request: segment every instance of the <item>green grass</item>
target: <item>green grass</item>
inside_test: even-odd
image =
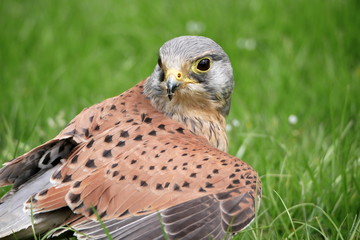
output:
[[[167,40],[179,35],[196,34],[208,36],[222,45],[232,61],[236,84],[229,121],[230,153],[236,155],[252,165],[261,175],[263,187],[263,197],[256,221],[246,230],[238,235],[236,239],[360,239],[360,124],[360,3],[355,0],[300,0],[178,1],[27,1],[1,0],[0,6],[0,159],[4,162],[55,136],[70,119],[83,108],[124,91],[146,77],[152,72],[157,60],[157,49]],[[290,124],[288,118],[294,114],[298,120],[296,124]]]

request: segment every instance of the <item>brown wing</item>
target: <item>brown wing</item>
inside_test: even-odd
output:
[[[181,203],[207,195],[219,193],[236,189],[231,195],[239,195],[249,192],[253,193],[256,188],[257,175],[250,166],[240,160],[210,146],[203,137],[195,136],[189,131],[183,128],[183,125],[167,118],[161,113],[154,112],[141,114],[125,124],[120,124],[92,138],[74,153],[64,166],[52,178],[62,184],[49,190],[47,194],[39,195],[35,207],[40,211],[48,211],[47,200],[51,199],[51,210],[54,205],[54,195],[59,196],[59,200],[64,203],[63,198],[64,189],[68,190],[65,200],[73,211],[94,219],[92,208],[94,206],[104,219],[121,218],[148,213],[171,207]]]
[[[52,176],[57,185],[41,192],[29,200],[26,206],[29,208],[32,204],[35,212],[45,212],[68,206],[76,213],[87,218],[94,219],[93,206],[103,219],[123,219],[133,216],[147,214],[160,210],[164,210],[189,201],[214,194],[220,194],[215,196],[222,212],[224,228],[240,215],[241,219],[235,223],[242,226],[253,219],[253,207],[257,188],[260,193],[260,182],[256,174],[250,166],[240,160],[210,146],[205,138],[194,135],[182,124],[172,120],[153,108],[142,92],[142,83],[117,97],[106,100],[85,110],[74,119],[53,141],[68,139],[75,145],[70,155],[65,158],[65,162],[61,169]],[[175,219],[180,215],[174,214],[174,218],[168,218],[168,226],[172,224],[171,219]],[[14,167],[21,161],[16,160],[15,164],[9,163]],[[77,220],[73,223],[81,223],[84,219]]]

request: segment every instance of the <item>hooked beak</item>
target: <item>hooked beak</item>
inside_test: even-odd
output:
[[[170,75],[167,79],[166,82],[167,94],[170,101],[172,100],[174,93],[176,90],[181,84],[182,83],[178,81],[174,75]]]
[[[166,79],[166,84],[167,94],[170,101],[171,101],[173,97],[175,92],[178,88],[186,86],[188,84],[195,84],[198,82],[194,80],[189,78],[189,77],[184,76],[182,72],[174,69],[168,69],[167,72],[165,79]]]

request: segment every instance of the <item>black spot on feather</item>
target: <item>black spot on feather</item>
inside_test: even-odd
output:
[[[191,185],[189,183],[185,181],[182,186],[183,187],[189,187]]]
[[[94,159],[90,159],[86,162],[85,166],[89,168],[96,168],[96,166],[94,162]]]
[[[122,130],[120,134],[120,137],[124,137],[125,138],[129,137],[129,135],[128,131],[124,131]]]
[[[71,193],[70,192],[69,197],[71,203],[75,203],[79,201],[80,199],[80,195],[82,194],[75,194]]]
[[[114,136],[110,135],[107,135],[104,140],[104,142],[108,143],[112,142],[112,137]]]
[[[111,149],[109,150],[104,150],[103,153],[103,157],[109,158],[112,157]]]
[[[72,180],[72,175],[65,175],[65,176],[62,182],[64,183],[68,182]]]
[[[148,124],[150,124],[152,122],[152,118],[148,117],[146,118],[145,118],[144,122]]]
[[[78,159],[78,155],[75,155],[71,160],[72,165],[73,164],[77,163]]]
[[[89,138],[88,137],[90,136],[89,131],[89,129],[88,128],[84,129],[83,130],[85,137]]]
[[[148,135],[155,136],[156,136],[156,132],[157,131],[153,130],[149,132]]]
[[[57,157],[56,159],[51,162],[52,167],[53,166],[56,166],[60,161],[62,158],[63,157]]]
[[[214,187],[212,183],[206,182],[206,184],[205,188],[213,188]]]
[[[102,212],[99,216],[101,218],[105,217],[107,214],[107,212],[106,211]]]
[[[121,215],[120,213],[119,217],[121,217],[125,216],[129,214],[129,210],[124,211]]]
[[[87,148],[91,148],[94,142],[94,138],[93,140],[92,138],[86,146]]]
[[[206,190],[204,190],[201,186],[199,189],[199,192],[206,192]]]
[[[180,186],[178,184],[174,184],[174,191],[181,191]]]
[[[230,189],[235,187],[231,184],[230,183],[227,187],[227,189]]]
[[[176,129],[177,132],[183,134],[184,134],[184,128],[180,127]]]
[[[46,190],[42,190],[39,194],[39,196],[43,196],[47,194],[48,190],[49,189],[44,189]]]
[[[73,184],[73,188],[78,188],[80,186],[81,182],[82,181],[77,181]]]
[[[61,171],[58,171],[54,176],[53,174],[53,179],[61,179],[62,177]]]
[[[141,141],[143,136],[142,135],[138,135],[133,139],[136,141]]]
[[[45,157],[42,163],[45,165],[47,165],[49,162],[51,158],[50,159],[51,155],[51,152],[48,152],[45,156]]]

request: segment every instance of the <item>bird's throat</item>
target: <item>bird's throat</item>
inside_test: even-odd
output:
[[[187,128],[195,134],[201,136],[205,137],[212,146],[217,148],[222,151],[227,152],[228,148],[228,143],[226,131],[225,127],[226,125],[225,118],[220,114],[213,114],[205,115],[202,113],[191,115],[186,115],[176,114],[169,116],[173,119],[186,125]]]

